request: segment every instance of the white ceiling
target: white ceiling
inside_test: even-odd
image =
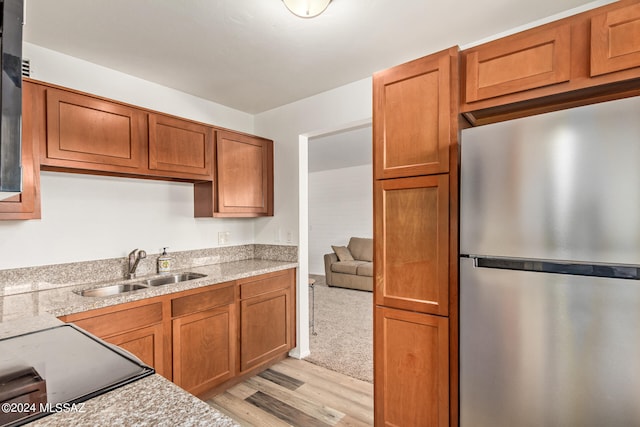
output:
[[[455,45],[463,45],[590,2],[584,0],[333,0],[324,14],[314,19],[300,19],[288,12],[280,0],[26,0],[25,41],[70,55],[198,96],[245,112],[254,114],[370,76],[374,72]]]

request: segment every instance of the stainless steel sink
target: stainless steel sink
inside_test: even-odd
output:
[[[101,297],[114,295],[144,289],[146,289],[148,286],[138,283],[131,284],[127,284],[113,285],[105,287],[75,291],[78,294],[82,296],[93,297]]]
[[[196,279],[206,277],[206,275],[202,274],[194,273],[188,272],[190,273],[181,273],[173,274],[146,280],[142,282],[148,286],[160,286],[168,284],[178,283],[182,282]]]
[[[205,274],[186,272],[188,273],[179,273],[162,276],[133,283],[111,285],[105,287],[81,290],[73,291],[79,295],[89,297],[102,297],[120,294],[145,289],[152,287],[178,283],[190,280],[206,277]]]

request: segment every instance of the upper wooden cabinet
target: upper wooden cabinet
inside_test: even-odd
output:
[[[42,165],[50,166],[129,173],[139,173],[145,168],[147,131],[146,124],[146,114],[138,109],[97,98],[53,88],[47,88],[45,92],[46,96],[46,143],[43,149]]]
[[[466,51],[466,101],[471,102],[568,81],[570,77],[570,65],[571,29],[569,24],[563,26],[522,33],[509,38],[508,43],[502,39],[486,44],[479,48],[472,48]]]
[[[211,127],[192,122],[158,114],[149,113],[149,169],[164,175],[168,173],[175,176],[183,176],[189,178],[200,175],[203,180],[212,180],[213,131]]]
[[[457,71],[452,75],[452,62],[457,64],[457,47],[373,74],[373,102],[374,174],[376,179],[423,175],[446,172],[449,170],[449,146],[452,136],[452,98],[452,87],[458,87],[452,83],[452,76],[457,76]]]
[[[40,140],[42,136],[42,128],[36,125],[34,117],[37,113],[34,109],[36,105],[37,89],[32,83],[24,82],[22,96],[23,100],[22,139],[22,192],[16,196],[0,201],[0,220],[14,220],[37,219],[41,218],[39,158]]]
[[[461,51],[461,61],[463,67],[460,110],[472,125],[479,125],[607,100],[636,94],[640,87],[640,5],[637,0],[621,0],[610,4]]]
[[[189,120],[158,113],[141,108],[68,89],[31,81],[37,89],[32,126],[45,130],[40,141],[40,163],[43,169],[70,171],[84,173],[197,182],[213,180],[213,141],[214,127]]]
[[[628,69],[640,66],[640,4],[635,4],[592,17],[591,24],[591,75],[595,76]]]
[[[215,153],[216,157],[215,164],[216,172],[214,182],[196,183],[194,187],[195,217],[244,217],[273,216],[273,141],[262,138],[226,131],[218,131],[216,136]]]

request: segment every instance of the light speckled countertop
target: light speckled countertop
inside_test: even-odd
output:
[[[108,297],[84,297],[72,292],[76,290],[105,286],[114,283],[129,283],[138,281],[144,278],[69,286],[28,292],[16,288],[4,287],[5,296],[0,297],[0,339],[61,324],[55,317],[196,288],[296,267],[298,263],[266,260],[244,260],[190,268],[183,270],[208,275],[206,277],[176,284],[165,285]],[[202,426],[239,426],[235,422],[171,382],[156,374],[142,379],[87,401],[83,413],[62,412],[54,414],[28,424],[34,426],[91,426],[102,425],[125,426],[172,426],[179,425]]]
[[[72,292],[78,290],[101,287],[117,283],[133,283],[146,278],[155,277],[160,275],[151,275],[129,280],[114,280],[96,283],[89,283],[78,285],[57,287],[52,289],[43,284],[44,290],[32,290],[25,293],[25,286],[21,285],[14,288],[5,285],[4,296],[0,298],[0,321],[4,321],[46,314],[50,314],[56,317],[138,300],[192,289],[291,268],[296,268],[298,263],[290,262],[263,260],[244,260],[231,262],[189,268],[172,272],[186,271],[205,274],[206,277],[179,283],[146,288],[142,290],[105,297],[85,297]],[[41,289],[38,284],[34,284],[29,289]]]

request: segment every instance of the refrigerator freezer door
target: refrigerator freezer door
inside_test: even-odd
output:
[[[640,264],[640,97],[635,97],[464,130],[461,139],[461,253],[488,256],[504,256],[522,258],[551,259],[611,264]]]
[[[633,280],[599,278],[481,268],[474,267],[474,259],[461,258],[460,341],[460,418],[462,427],[530,426],[569,427],[640,426],[640,339],[640,284]]]

